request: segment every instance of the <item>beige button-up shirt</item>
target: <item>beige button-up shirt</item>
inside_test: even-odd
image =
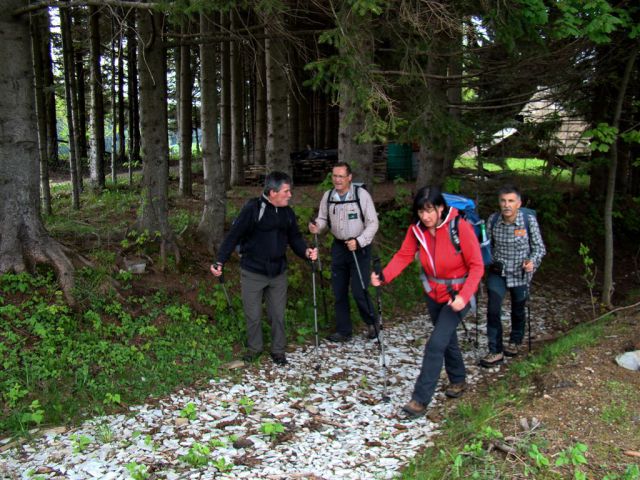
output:
[[[379,226],[377,214],[371,195],[362,187],[358,187],[358,195],[363,214],[355,201],[355,190],[356,186],[352,184],[345,199],[341,201],[340,197],[334,189],[325,192],[320,203],[318,216],[315,222],[321,234],[328,228],[327,219],[330,215],[331,232],[337,240],[356,239],[360,247],[364,247],[372,243]],[[326,200],[332,195],[330,203]]]

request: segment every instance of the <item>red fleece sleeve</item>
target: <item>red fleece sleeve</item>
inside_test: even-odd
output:
[[[418,242],[410,227],[408,229],[400,249],[396,252],[388,264],[383,270],[384,282],[386,284],[390,283],[395,278],[414,260],[416,251],[418,250]]]

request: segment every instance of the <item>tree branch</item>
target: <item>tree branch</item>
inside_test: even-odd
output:
[[[60,8],[69,8],[77,6],[93,6],[102,7],[107,6],[124,8],[147,9],[147,10],[159,8],[161,4],[155,3],[147,3],[139,1],[117,0],[71,0],[67,1],[51,0],[42,0],[37,2],[16,10],[13,14],[15,16],[19,16],[45,8],[53,7]]]

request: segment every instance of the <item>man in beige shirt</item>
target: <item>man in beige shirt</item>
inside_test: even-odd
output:
[[[320,203],[318,216],[315,221],[309,224],[309,229],[312,234],[324,233],[328,228],[334,236],[331,252],[332,256],[332,287],[335,298],[336,331],[326,338],[334,342],[344,342],[351,339],[353,332],[349,304],[349,284],[361,317],[367,326],[367,336],[371,339],[376,338],[375,311],[368,296],[362,288],[355,261],[357,260],[366,289],[370,278],[371,244],[378,229],[378,218],[372,198],[366,189],[352,183],[352,174],[350,166],[345,162],[339,162],[332,168],[332,180],[334,188],[324,193]]]

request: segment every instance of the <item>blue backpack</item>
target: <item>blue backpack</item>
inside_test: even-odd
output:
[[[456,208],[460,214],[449,223],[449,233],[451,241],[457,253],[461,253],[460,241],[458,227],[459,219],[464,218],[473,227],[479,242],[484,265],[488,265],[492,263],[491,246],[487,235],[485,222],[477,212],[475,202],[468,198],[460,195],[444,193],[443,194],[447,206]]]

